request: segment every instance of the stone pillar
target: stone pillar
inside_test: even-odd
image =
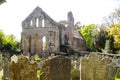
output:
[[[50,37],[46,36],[46,47],[45,51],[48,52],[49,48],[49,38]]]
[[[22,40],[21,47],[22,45],[22,50],[25,51],[25,36],[22,32]]]
[[[27,47],[26,48],[25,53],[28,53],[29,51],[29,39],[27,35],[25,40],[26,46],[25,44],[23,45]]]
[[[33,27],[36,27],[36,20],[34,19],[32,19],[33,23]]]
[[[41,17],[37,18],[39,19],[39,27],[42,27],[42,21]]]
[[[31,36],[31,54],[34,54],[34,36]]]
[[[38,42],[39,46],[38,44],[38,51],[41,55],[42,53],[42,37],[40,35]]]

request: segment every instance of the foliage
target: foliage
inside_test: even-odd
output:
[[[3,3],[7,1],[5,0],[0,0],[0,4],[2,4]]]
[[[120,41],[119,43],[120,39],[120,7],[116,9],[115,10],[115,11],[106,17],[104,19],[106,23],[110,29],[109,30],[108,37],[110,41],[109,40],[110,44],[110,48],[114,54],[116,52],[114,51],[120,50]]]
[[[97,33],[98,32],[97,27],[95,24],[88,24],[90,25],[86,25],[82,30],[81,33],[85,39],[86,41],[87,48],[88,48],[92,49],[93,47],[92,42],[93,38]]]
[[[94,49],[97,51],[103,51],[101,50],[105,48],[105,45],[108,33],[107,30],[108,30],[105,26],[101,25],[97,34],[94,36],[93,41]]]
[[[5,35],[3,31],[0,30],[0,51],[14,52],[16,52],[19,48],[20,42],[15,40],[15,39],[14,35]]]
[[[120,23],[116,23],[118,24],[114,24],[110,29],[109,32],[109,36],[113,36],[114,38],[114,48],[116,48],[120,49]]]

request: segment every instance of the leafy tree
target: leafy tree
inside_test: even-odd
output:
[[[4,43],[5,37],[5,36],[2,30],[0,30],[0,50],[3,50],[4,45],[5,41]]]
[[[19,44],[20,46],[20,42],[15,40],[15,39],[14,35],[5,35],[3,31],[0,30],[0,51],[5,51],[12,52],[16,52],[19,48],[20,50]]]
[[[114,48],[120,49],[120,23],[116,23],[118,24],[113,24],[115,25],[111,27],[109,32],[109,36],[113,36],[114,40]]]
[[[97,51],[103,51],[101,50],[105,48],[106,38],[107,40],[108,31],[107,27],[103,25],[101,25],[99,29],[98,27],[99,30],[98,33],[94,36],[93,41],[94,49]]]
[[[2,4],[3,3],[7,1],[5,0],[0,0],[0,4]]]
[[[97,33],[98,32],[97,27],[95,24],[91,24],[84,26],[84,27],[81,32],[81,33],[85,39],[86,40],[86,44],[88,49],[93,49],[93,45],[92,42],[93,38]]]

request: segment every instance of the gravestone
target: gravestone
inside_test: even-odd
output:
[[[50,59],[48,59],[43,62],[42,70],[43,74],[40,75],[40,80],[50,80]]]
[[[10,76],[10,57],[8,57],[8,55],[4,57],[3,62],[4,60],[3,69],[3,79],[5,80],[9,80]]]
[[[2,54],[0,52],[0,72],[2,69],[3,65]]]
[[[13,60],[16,64],[18,60],[18,57],[15,55],[14,54],[11,58],[11,63]]]
[[[63,56],[59,56],[50,60],[50,74],[51,80],[70,80],[71,66],[71,60],[67,58],[66,58]]]
[[[0,52],[0,80],[3,76],[3,70],[2,67],[3,69],[3,64],[2,55]]]
[[[32,63],[29,61],[28,60],[26,57],[22,56],[20,59],[19,58],[17,63],[13,62],[11,63],[10,68],[10,72],[11,76],[10,74],[10,80],[36,80],[37,78],[37,64],[36,63]]]
[[[81,60],[81,80],[106,80],[106,75],[107,71],[106,68],[109,63],[110,65],[111,60],[110,59],[106,57],[102,58],[96,53],[92,53],[88,56],[90,57],[83,57]]]
[[[107,67],[107,75],[106,80],[115,80],[115,76],[117,78],[120,78],[120,58],[116,59],[114,59],[113,62],[110,63]],[[118,79],[118,80],[119,80],[120,79]]]
[[[119,79],[120,79],[120,65],[118,69],[117,68],[116,76],[115,77]]]
[[[45,80],[69,80],[70,80],[71,74],[71,60],[63,56],[58,56],[53,58],[48,60],[48,62],[46,62],[46,67],[47,65],[46,69],[43,70],[46,71],[44,70],[48,71],[43,73],[45,74],[41,75],[44,76],[42,75],[46,76],[42,79],[40,80],[44,80],[46,79],[45,78],[49,78]]]

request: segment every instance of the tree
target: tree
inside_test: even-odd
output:
[[[0,32],[0,50],[3,50],[4,45],[5,41],[4,43],[5,37],[4,33],[1,29]]]
[[[19,49],[21,48],[19,48],[20,42],[18,41],[16,41],[14,35],[5,35],[3,31],[0,30],[0,51],[6,51],[11,52],[15,52]]]
[[[104,20],[107,25],[107,26],[111,27],[111,25],[113,25],[120,20],[119,19],[119,18],[117,13],[115,12],[112,13],[106,17],[104,17]]]
[[[0,0],[0,5],[5,2],[7,1],[5,0]]]
[[[107,25],[108,25],[109,29],[108,37],[109,39],[110,44],[110,48],[114,54],[116,50],[120,50],[120,41],[119,43],[120,39],[120,7],[116,9],[115,10],[115,11],[108,16],[103,19],[105,20]]]
[[[120,6],[119,8],[115,9],[115,11],[111,13],[111,14],[103,18],[105,22],[109,27],[114,26],[114,24],[118,23],[119,21],[120,23]]]
[[[107,27],[105,25],[101,25],[100,28],[97,29],[99,29],[97,34],[94,36],[93,40],[93,44],[96,51],[103,51],[101,50],[105,48],[106,38],[107,40],[108,31]]]
[[[86,40],[86,44],[88,49],[93,49],[93,43],[92,45],[93,40],[92,42],[94,36],[97,34],[98,30],[97,31],[97,26],[94,24],[88,24],[90,25],[86,25],[82,30],[81,33],[85,39]]]
[[[114,48],[119,49],[120,49],[120,23],[115,23],[117,24],[113,24],[115,25],[111,27],[109,32],[109,36],[113,36],[114,40]]]

